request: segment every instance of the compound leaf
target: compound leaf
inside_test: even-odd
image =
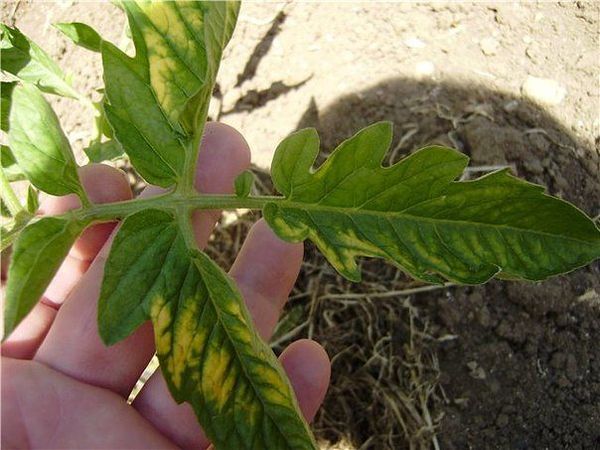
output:
[[[318,139],[314,130],[302,130],[288,137],[277,149],[272,166],[273,179],[276,187],[286,197],[284,201],[268,203],[264,212],[266,220],[281,238],[292,241],[312,240],[340,273],[352,280],[360,280],[360,274],[355,258],[361,255],[388,259],[416,277],[431,282],[441,282],[445,279],[468,284],[483,283],[498,273],[518,279],[539,280],[575,269],[600,257],[600,232],[591,219],[569,203],[544,194],[542,187],[514,178],[504,169],[472,181],[455,182],[467,165],[468,157],[454,150],[435,146],[422,149],[388,168],[381,165],[392,138],[391,123],[378,123],[364,129],[340,145],[320,168],[313,171],[312,166],[319,150]]]
[[[291,387],[272,351],[257,335],[241,296],[228,276],[204,253],[188,248],[173,216],[165,212],[151,209],[134,214],[125,220],[114,241],[105,271],[99,306],[99,330],[104,341],[109,345],[126,337],[147,319],[151,319],[154,326],[156,348],[163,373],[173,396],[179,402],[186,401],[191,404],[204,430],[217,449],[299,449],[316,448],[307,425],[301,415]]]
[[[38,301],[55,274],[75,240],[85,228],[86,224],[77,220],[68,218],[45,217],[23,229],[15,243],[10,266],[8,273],[4,311],[4,339],[8,336],[20,322],[31,310]]]
[[[52,25],[63,33],[67,37],[77,45],[92,51],[97,52],[101,52],[102,39],[100,35],[90,26],[86,24],[77,22],[70,23],[56,23]]]
[[[0,24],[0,48],[2,55],[2,71],[7,72],[23,81],[34,83],[41,91],[73,98],[79,98],[78,94],[65,79],[65,75],[57,64],[52,60],[48,54],[16,28],[12,28],[4,24]]]
[[[23,84],[14,88],[12,96],[9,136],[10,149],[20,167],[32,184],[41,190],[54,195],[65,195],[71,193],[75,193],[81,196],[85,195],[77,173],[77,166],[69,143],[60,126],[57,116],[38,89],[30,84]]]
[[[202,131],[195,128],[204,121],[222,50],[230,34],[226,33],[236,22],[238,4],[226,2],[160,2],[132,1],[122,3],[128,17],[136,52],[135,57],[130,58],[110,43],[103,42],[102,49],[106,95],[105,111],[116,137],[123,146],[135,167],[147,181],[166,187],[177,182],[182,172],[186,152],[192,136]]]

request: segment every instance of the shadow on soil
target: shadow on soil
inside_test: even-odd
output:
[[[373,294],[414,287],[414,282],[393,267],[376,260],[362,260],[364,283],[352,286],[335,274],[315,249],[308,244],[306,262],[288,310],[289,325],[279,330],[281,346],[288,339],[309,336],[323,343],[333,360],[332,387],[314,425],[320,438],[332,442],[347,441],[355,448],[376,449],[427,448],[462,449],[599,448],[600,440],[600,272],[598,263],[562,277],[536,284],[495,281],[480,287],[458,287],[414,295],[409,303],[402,294],[385,299]],[[571,133],[534,104],[475,85],[464,86],[450,82],[435,83],[401,79],[382,82],[369,89],[342,98],[321,111],[313,100],[297,127],[316,127],[321,135],[323,155],[361,128],[378,120],[393,120],[395,136],[390,160],[394,161],[425,144],[438,143],[456,147],[471,157],[471,166],[510,165],[521,178],[548,186],[548,192],[573,202],[594,217],[600,212],[600,160],[597,149],[578,141]],[[348,292],[364,292],[364,299],[343,295]]]

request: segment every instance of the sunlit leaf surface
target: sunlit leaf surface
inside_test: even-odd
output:
[[[58,65],[51,59],[49,55],[36,44],[24,35],[16,28],[12,28],[4,24],[0,24],[0,36],[1,70],[27,82],[33,83],[40,89],[45,92],[75,98],[79,97],[77,93],[66,80],[64,74]]]
[[[101,51],[102,39],[98,33],[91,27],[83,23],[74,22],[70,23],[57,23],[53,25],[76,44],[91,51],[99,52]]]
[[[61,128],[56,115],[39,90],[31,84],[26,83],[15,87],[12,94],[9,137],[10,149],[19,166],[34,186],[48,193],[55,195],[78,194],[83,192],[77,172],[77,166],[69,143]]]
[[[239,6],[235,3],[209,2],[123,2],[128,16],[136,53],[132,59],[110,43],[103,43],[102,52],[107,101],[105,109],[118,141],[122,144],[136,168],[147,181],[166,187],[176,183],[182,173],[186,149],[200,121],[197,117],[203,117],[202,111],[207,107],[223,48],[229,39],[235,23]]]
[[[584,213],[568,203],[544,194],[543,188],[514,178],[505,170],[492,173],[473,181],[457,182],[468,162],[468,157],[454,150],[435,146],[422,149],[390,167],[382,167],[382,160],[391,143],[392,133],[390,123],[378,123],[363,130],[339,146],[321,167],[313,171],[312,166],[319,150],[318,137],[313,129],[302,130],[287,138],[278,148],[272,166],[272,175],[276,188],[287,197],[284,202],[270,203],[265,209],[265,217],[279,236],[290,241],[312,240],[340,273],[352,280],[360,280],[360,274],[355,258],[361,255],[385,258],[394,262],[415,277],[432,282],[440,282],[446,279],[469,284],[482,283],[499,273],[528,280],[539,280],[580,267],[600,256],[600,231]]]

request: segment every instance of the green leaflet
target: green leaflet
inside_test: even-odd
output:
[[[91,27],[89,25],[82,23],[74,22],[72,23],[56,23],[52,25],[60,31],[77,45],[92,51],[97,52],[101,52],[102,39],[100,35]]]
[[[18,82],[0,82],[0,129],[5,132],[8,132],[9,128],[9,116],[12,98],[12,93]],[[22,180],[26,178],[22,171],[18,166],[10,148],[5,145],[0,145],[0,164],[5,176],[10,182]]]
[[[316,448],[307,425],[302,419],[291,387],[272,351],[257,335],[240,294],[226,274],[202,252],[188,249],[172,214],[151,209],[134,214],[125,220],[114,241],[105,271],[99,303],[99,329],[104,342],[112,344],[126,337],[148,318],[154,325],[156,346],[162,369],[173,396],[178,402],[187,401],[192,405],[204,430],[218,449],[305,449]]]
[[[321,167],[312,172],[312,165],[319,150],[318,138],[314,129],[301,130],[284,140],[277,150],[272,164],[272,175],[276,188],[287,197],[285,201],[268,203],[264,210],[265,218],[279,236],[289,241],[313,240],[339,273],[356,282],[361,277],[354,257],[361,255],[385,258],[394,262],[415,277],[431,282],[442,282],[444,278],[466,284],[482,283],[502,271],[502,275],[529,280],[539,280],[575,269],[600,257],[600,231],[584,213],[562,200],[545,195],[542,187],[516,179],[506,171],[498,171],[473,181],[457,182],[469,159],[455,150],[435,146],[422,149],[390,167],[380,166],[392,139],[391,123],[378,123],[364,129],[340,145]]]
[[[3,199],[0,199],[0,215],[3,217],[8,218],[12,217],[12,214],[10,210],[7,206]],[[4,230],[1,231],[4,232]]]
[[[75,240],[84,229],[87,224],[73,219],[45,217],[27,227],[22,231],[15,244],[11,264],[9,268],[4,311],[4,338],[7,337],[36,304],[50,282]]]
[[[234,184],[236,196],[241,198],[248,197],[251,191],[254,181],[254,176],[252,172],[248,170],[246,170],[239,175],[235,180]]]
[[[39,208],[39,192],[34,189],[30,184],[27,191],[26,210],[31,214],[35,214]]]
[[[26,178],[25,174],[22,171],[17,164],[13,154],[9,147],[4,145],[0,145],[0,161],[1,169],[4,173],[7,178],[9,182],[16,181],[25,180]]]
[[[10,109],[12,92],[17,83],[15,82],[4,82],[4,81],[0,83],[0,130],[7,132],[9,128],[9,113]]]
[[[110,43],[103,43],[102,52],[107,101],[104,106],[107,118],[113,129],[115,137],[121,144],[137,170],[144,179],[150,183],[165,187],[175,184],[182,170],[185,157],[185,147],[182,141],[183,136],[168,120],[158,104],[149,83],[148,75],[136,62]]]
[[[61,128],[57,117],[38,89],[28,83],[13,88],[9,136],[10,148],[18,164],[32,184],[41,190],[54,195],[64,195],[74,193],[85,199],[85,195],[78,178],[77,167],[68,141]]]
[[[186,105],[179,119],[186,130],[193,133],[199,128],[203,127],[213,89],[220,63],[223,50],[228,43],[234,31],[241,2],[235,1],[215,1],[205,3],[205,20],[203,28],[204,41],[207,57],[206,77],[211,82],[206,82],[198,92]],[[190,3],[184,3],[179,6],[189,7]]]
[[[170,297],[176,296],[178,287],[181,283],[182,274],[189,265],[189,258],[182,239],[177,239],[180,234],[172,216],[164,212],[153,210],[147,210],[128,217],[123,223],[113,243],[105,270],[98,307],[99,332],[106,344],[111,345],[125,338],[148,318],[149,305],[155,297],[161,296]],[[169,294],[164,291],[170,289]]]
[[[92,142],[84,151],[92,163],[99,163],[105,161],[109,161],[117,159],[124,155],[122,146],[115,140],[111,140],[101,142]]]
[[[135,58],[130,58],[110,43],[103,43],[102,52],[107,101],[105,109],[117,139],[123,146],[136,168],[147,181],[165,187],[176,184],[182,173],[186,152],[196,151],[190,148],[192,135],[202,132],[196,129],[204,121],[222,50],[230,35],[237,16],[238,5],[234,3],[208,2],[160,2],[134,1],[121,3],[127,13],[136,51]]]
[[[45,92],[78,99],[79,95],[65,79],[63,72],[44,50],[20,32],[17,28],[12,28],[0,23],[0,49],[2,56],[2,71],[9,73],[23,81],[32,83]]]
[[[12,212],[11,214],[10,210],[6,204],[3,199],[0,198],[0,215],[3,217],[12,217]],[[4,229],[1,231],[4,232]]]

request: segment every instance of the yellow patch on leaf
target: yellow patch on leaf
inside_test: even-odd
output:
[[[212,346],[207,349],[207,353],[203,368],[202,389],[207,401],[214,404],[218,410],[222,409],[230,396],[236,379],[235,369],[229,367],[232,362],[232,350],[226,346],[216,348]]]
[[[204,78],[204,73],[202,57],[203,49],[190,33],[190,28],[186,22],[193,24],[193,30],[201,30],[203,19],[202,12],[195,6],[185,7],[185,11],[181,11],[182,6],[174,2],[147,2],[139,5],[150,24],[142,28],[142,33],[147,49],[151,85],[162,108],[172,122],[176,122],[186,103],[196,92],[203,82]]]

